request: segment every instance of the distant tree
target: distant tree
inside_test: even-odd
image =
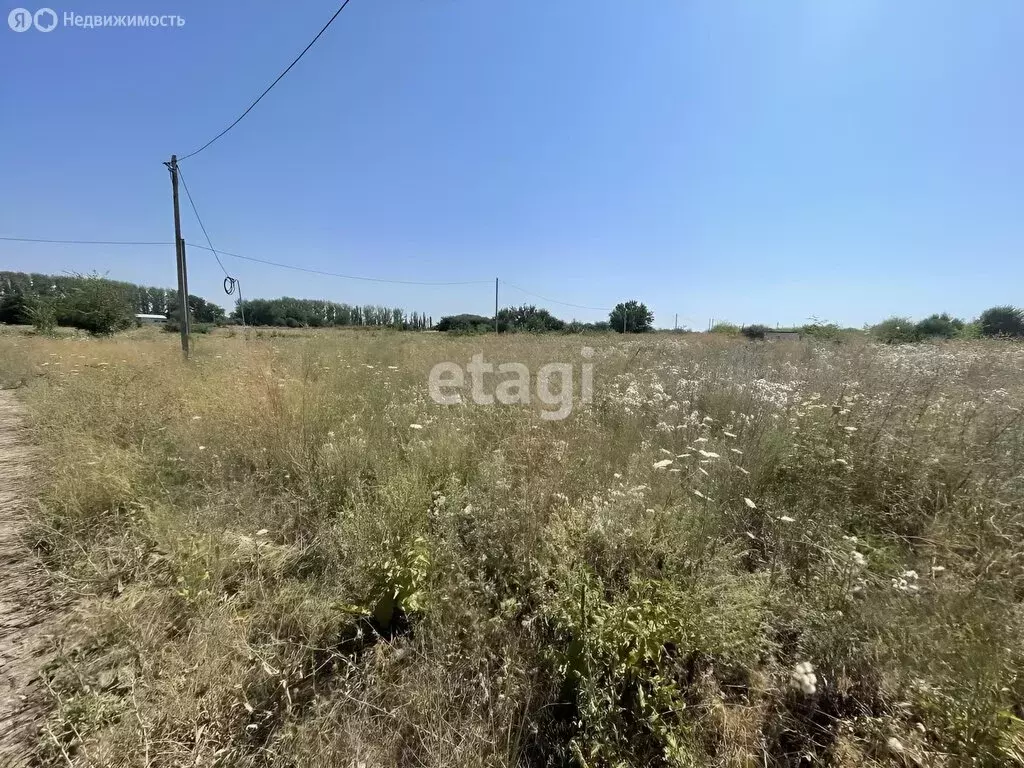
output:
[[[532,305],[525,305],[518,307],[511,307],[500,310],[498,314],[498,327],[500,332],[515,331],[521,331],[538,332],[563,330],[566,326],[565,322],[555,317],[546,309],[536,307]]]
[[[727,322],[720,322],[714,324],[709,331],[710,333],[726,335],[739,335],[741,332],[741,328],[737,325]]]
[[[983,312],[978,321],[981,335],[991,337],[997,336],[1024,337],[1024,310],[1013,306],[1006,305],[989,308]]]
[[[645,305],[634,300],[617,304],[609,315],[609,326],[617,332],[640,333],[649,331],[653,329],[654,315]]]
[[[459,333],[474,333],[485,332],[494,328],[494,319],[472,314],[461,314],[453,316],[445,316],[436,324],[435,329],[442,332]]]
[[[899,344],[916,342],[920,339],[916,325],[910,318],[893,316],[870,328],[873,335],[880,341],[887,344]]]
[[[845,331],[838,325],[834,323],[823,323],[815,321],[809,324],[806,324],[797,329],[802,335],[811,338],[821,340],[834,341],[839,340],[844,334],[852,334],[859,333],[859,331],[848,329]]]
[[[957,318],[952,317],[946,313],[934,314],[920,321],[916,326],[916,333],[919,338],[954,338],[964,326],[964,322]]]
[[[741,333],[749,339],[754,340],[763,340],[770,329],[764,325],[756,324],[754,325],[746,326],[742,328]]]

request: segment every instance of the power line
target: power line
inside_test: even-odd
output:
[[[529,291],[517,285],[505,281],[504,284],[517,290],[523,293],[548,302],[561,305],[580,309],[600,311],[612,311],[612,308],[587,306],[558,301]]]
[[[238,297],[238,309],[243,329],[247,328],[244,313],[244,300],[242,294],[240,282],[227,271],[223,264],[217,251],[213,248],[212,241],[204,225],[188,187],[188,186],[179,166],[176,171],[188,198],[190,205],[209,246],[209,248],[225,276],[223,286],[225,293],[229,296],[233,295],[237,287]]]
[[[178,175],[189,201],[190,205],[209,246],[209,249],[213,254],[219,266],[224,273],[226,278],[231,278],[223,264],[217,251],[213,248],[211,239],[203,223],[193,199],[191,195],[186,181],[179,167]]]
[[[188,159],[203,151],[236,126],[277,84],[288,73],[319,39],[345,8],[351,0],[344,0],[334,14],[296,58],[286,68],[235,121],[209,141],[198,149],[178,160],[178,162]]]
[[[286,269],[336,278],[369,282],[391,284],[434,286],[453,286],[491,284],[489,280],[436,282],[386,279],[351,275],[303,267],[215,249],[211,245],[205,246],[193,243],[185,243],[189,247],[211,252],[215,254]],[[0,237],[1,241],[59,244],[115,245],[138,246],[173,246],[174,242],[95,240],[61,240],[36,238]],[[226,271],[218,258],[222,270]],[[187,189],[182,178],[183,186]]]
[[[490,280],[439,282],[399,280],[384,279],[350,275],[292,265],[229,252],[221,250],[219,254],[248,261],[307,273],[353,280],[382,283],[429,286],[453,286],[491,284]],[[199,245],[188,243],[189,247],[211,250],[210,248]]]
[[[114,245],[137,246],[173,246],[174,242],[140,241],[114,241],[92,240],[66,240],[12,237],[0,237],[0,241],[38,243],[61,244],[92,245]]]

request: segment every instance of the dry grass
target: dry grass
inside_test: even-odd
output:
[[[756,344],[702,337],[596,338],[329,332],[198,337],[194,362],[183,365],[172,336],[149,330],[107,340],[0,334],[0,378],[22,384],[47,461],[37,532],[55,579],[80,605],[49,680],[55,708],[38,756],[52,765],[411,766],[629,765],[722,766],[1023,764],[1024,631],[1024,347],[994,341],[894,349],[867,345]],[[426,394],[427,371],[440,360],[467,362],[476,351],[495,362],[579,362],[583,343],[596,347],[594,401],[562,421],[542,421],[535,406],[439,407]],[[815,668],[814,690],[793,686],[793,668],[806,660]]]

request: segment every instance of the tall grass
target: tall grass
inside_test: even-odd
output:
[[[1007,343],[956,343],[899,350],[868,345],[762,344],[714,337],[586,339],[596,349],[594,399],[563,421],[543,421],[536,406],[439,406],[427,397],[427,372],[439,361],[467,362],[478,351],[494,362],[580,362],[581,339],[573,337],[463,337],[386,333],[329,332],[202,338],[189,365],[159,333],[104,340],[0,336],[4,380],[22,382],[46,461],[36,536],[58,586],[77,599],[73,626],[58,640],[60,656],[47,677],[55,707],[38,752],[44,764],[295,766],[586,766],[1007,765],[1024,763],[1023,599],[1024,593],[1024,348]]]

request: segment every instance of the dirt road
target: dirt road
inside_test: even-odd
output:
[[[45,660],[46,635],[52,615],[45,574],[25,545],[26,516],[30,487],[32,450],[25,435],[21,408],[10,391],[0,390],[0,768],[11,768],[29,765],[30,751],[36,740],[36,731],[44,712],[43,699],[38,680],[39,671]]]

